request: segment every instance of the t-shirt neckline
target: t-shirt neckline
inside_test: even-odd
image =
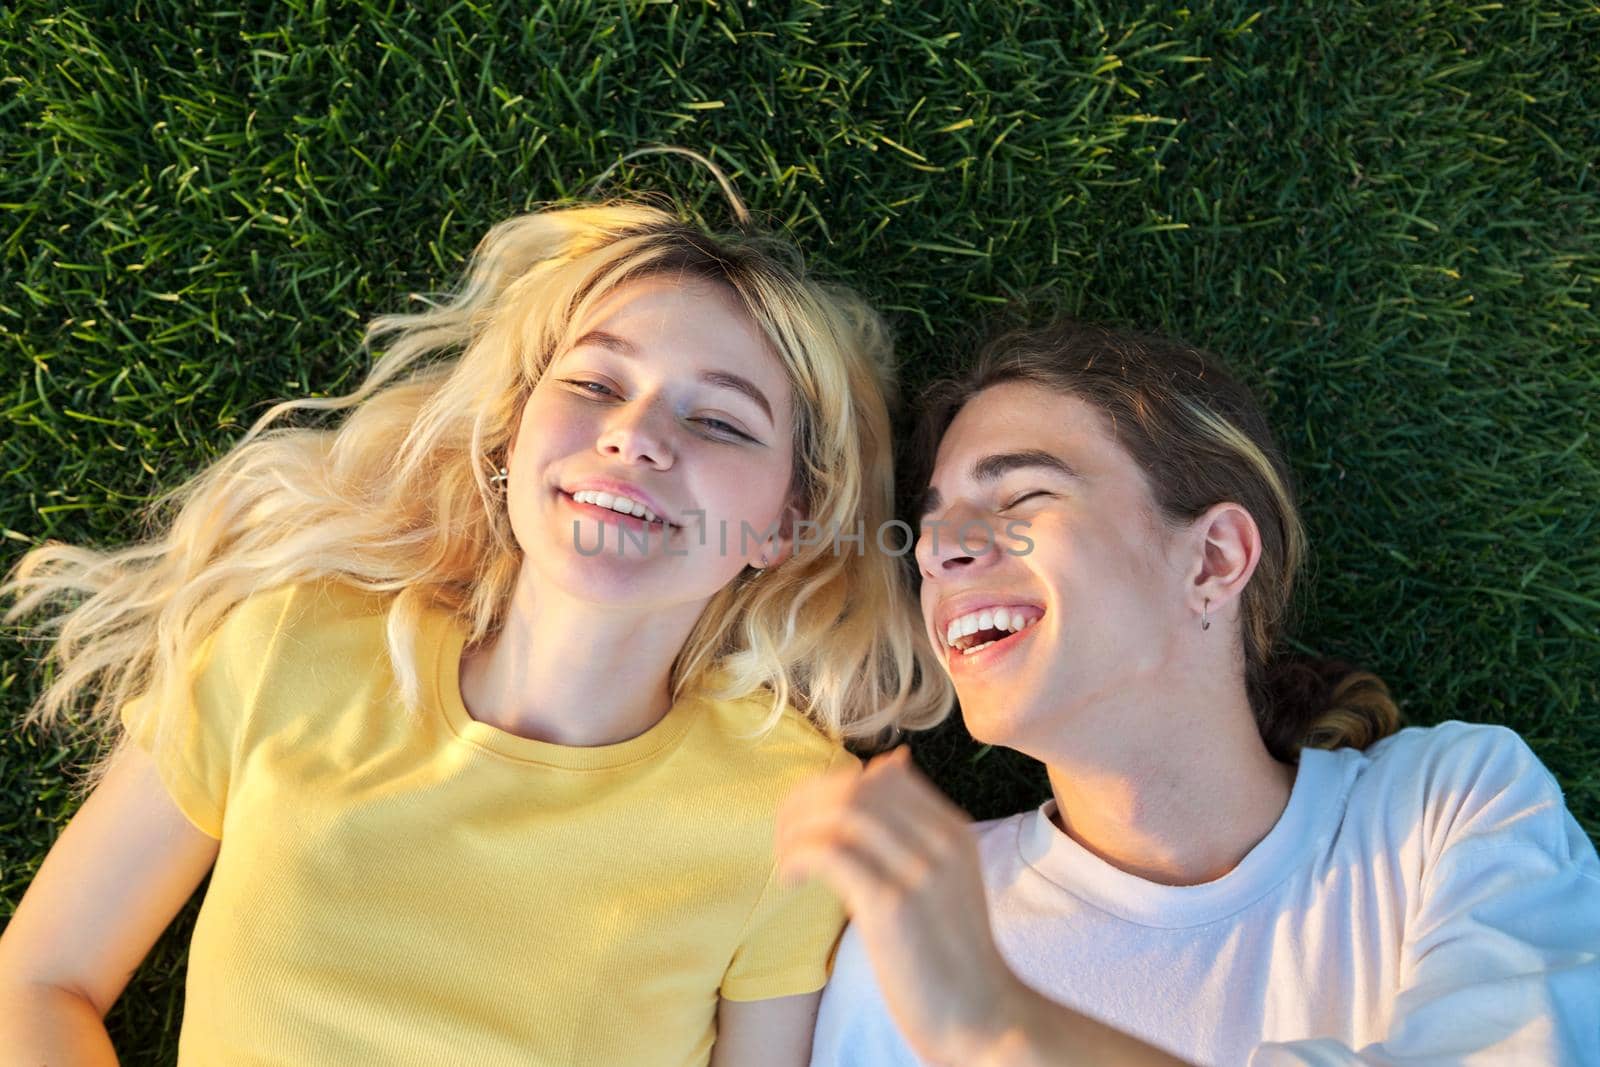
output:
[[[1230,872],[1210,882],[1183,887],[1153,882],[1117,868],[1074,841],[1051,821],[1056,805],[1053,798],[1020,817],[1018,845],[1023,861],[1047,880],[1107,913],[1141,925],[1168,929],[1197,926],[1231,916],[1267,894],[1329,841],[1342,820],[1361,752],[1353,749],[1327,750],[1309,749],[1302,751],[1288,803],[1275,825]]]
[[[678,700],[658,722],[639,735],[614,744],[591,747],[568,746],[517,735],[473,718],[465,706],[460,687],[460,663],[467,635],[459,620],[447,612],[438,612],[440,630],[434,643],[438,651],[434,664],[432,684],[434,706],[441,713],[452,733],[464,743],[512,760],[574,770],[602,770],[616,768],[646,760],[681,740],[693,721],[698,701],[690,696]]]

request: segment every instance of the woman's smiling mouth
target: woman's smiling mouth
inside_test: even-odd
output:
[[[677,525],[659,517],[644,504],[621,495],[591,490],[579,490],[576,494],[557,489],[558,496],[573,509],[600,522],[614,524],[624,529],[647,533],[654,532],[664,536],[680,529]]]

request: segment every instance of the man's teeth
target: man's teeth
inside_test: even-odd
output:
[[[649,522],[657,522],[661,521],[651,510],[641,503],[620,495],[597,491],[582,490],[571,494],[576,502],[596,505],[624,514],[643,518]]]
[[[949,646],[956,647],[958,640],[983,630],[1019,631],[1035,623],[1042,615],[1037,609],[1020,607],[999,607],[972,612],[952,620],[948,625],[946,639]],[[964,653],[973,652],[996,642],[992,640],[971,648],[961,649]]]

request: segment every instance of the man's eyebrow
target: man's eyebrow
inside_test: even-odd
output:
[[[977,481],[986,482],[993,481],[1014,470],[1029,468],[1042,468],[1071,479],[1077,479],[1081,476],[1066,462],[1048,451],[1036,448],[987,456],[974,465],[973,476]]]
[[[974,479],[980,482],[991,482],[1016,469],[1040,468],[1073,479],[1078,479],[1082,476],[1063,460],[1047,451],[1039,449],[1028,449],[986,456],[975,464],[972,471]],[[930,485],[924,491],[920,513],[924,516],[938,508],[942,500],[940,493]]]

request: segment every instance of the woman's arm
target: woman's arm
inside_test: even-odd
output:
[[[12,1049],[8,1061],[93,1066],[117,1062],[102,1020],[156,940],[193,892],[215,860],[220,843],[196,829],[172,802],[148,754],[129,743],[115,757],[106,775],[54,844],[0,939],[0,1047]]]
[[[717,1037],[709,1067],[805,1067],[810,1058],[813,1029],[821,996],[819,992],[753,1001],[719,1000]]]

